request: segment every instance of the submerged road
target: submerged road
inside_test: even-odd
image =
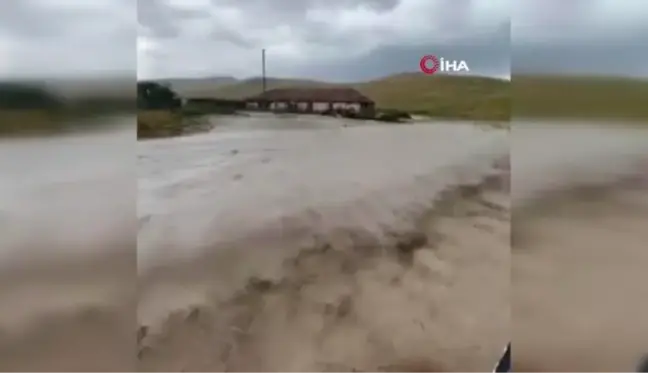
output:
[[[631,127],[557,126],[528,123],[509,132],[459,122],[404,125],[357,124],[329,118],[260,116],[214,118],[214,131],[187,137],[135,142],[132,128],[103,134],[0,143],[0,284],[1,370],[66,370],[73,364],[81,370],[220,370],[243,371],[392,370],[490,370],[512,334],[516,370],[630,370],[648,343],[645,276],[648,207],[645,172],[646,132]],[[512,151],[512,193],[495,179],[506,180],[506,170],[497,169]],[[127,344],[139,324],[139,344]],[[137,298],[138,320],[132,319],[133,299]],[[48,344],[52,335],[69,343]]]
[[[374,124],[310,116],[280,117],[259,115],[247,118],[218,118],[214,132],[183,138],[140,142],[138,211],[140,222],[138,249],[141,280],[139,323],[149,329],[141,344],[140,370],[168,370],[177,367],[192,370],[277,371],[454,369],[491,369],[507,341],[509,249],[508,192],[494,191],[487,204],[443,193],[461,184],[478,184],[496,171],[493,164],[508,157],[508,132],[480,128],[470,123],[424,123],[409,125]],[[434,200],[443,199],[456,208],[436,211]],[[173,311],[194,308],[189,320]],[[164,268],[150,269],[162,261]]]

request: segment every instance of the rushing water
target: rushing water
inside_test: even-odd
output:
[[[512,335],[519,367],[533,369],[594,369],[607,361],[610,369],[625,369],[644,343],[646,307],[641,285],[647,257],[640,244],[647,241],[640,222],[647,217],[645,175],[646,134],[636,129],[531,124],[515,127],[513,134],[460,122],[382,125],[308,116],[287,117],[259,116],[217,118],[212,132],[177,138],[135,142],[132,129],[110,133],[0,143],[0,261],[0,328],[26,334],[19,339],[0,333],[0,369],[5,370],[156,370],[171,371],[464,370],[489,370]],[[507,181],[509,147],[512,152],[515,247],[510,250],[510,199]],[[582,210],[593,184],[599,188],[597,209]],[[138,299],[137,321],[131,317],[135,295]],[[137,326],[139,346],[129,343]],[[51,344],[52,333],[67,344]],[[140,284],[135,285],[135,258]],[[634,294],[624,299],[621,288]]]
[[[513,198],[512,243],[512,318],[514,371],[634,371],[640,356],[648,352],[648,252],[646,244],[648,239],[648,136],[646,129],[615,123],[595,124],[574,123],[521,123],[515,125],[512,136],[512,190]]]
[[[109,118],[108,131],[42,138],[0,140],[0,371],[132,370],[134,345],[132,334],[135,327],[132,314],[136,277],[136,221],[135,144],[134,117]]]
[[[478,215],[464,221],[434,209],[435,200],[457,198],[446,194],[460,185],[477,185],[496,172],[495,164],[508,158],[508,132],[483,129],[468,123],[423,123],[412,125],[353,125],[340,120],[308,116],[278,117],[262,116],[221,119],[212,133],[178,139],[140,142],[138,212],[140,221],[138,260],[141,276],[139,322],[149,328],[142,344],[141,369],[165,370],[180,366],[192,370],[261,370],[490,369],[509,337],[506,329],[508,302],[508,220],[499,209],[490,210],[477,203],[463,208]],[[494,204],[508,205],[506,191],[491,195]],[[193,316],[173,313],[177,308],[194,308]],[[439,250],[444,235],[452,236],[455,242]],[[474,255],[464,250],[474,250],[478,242],[484,252]],[[474,229],[478,219],[488,228]],[[453,252],[453,244],[463,249]]]
[[[159,256],[161,247],[183,247],[181,254],[223,241],[236,239],[279,219],[310,213],[311,219],[324,218],[318,211],[352,204],[358,211],[344,211],[347,219],[357,218],[360,224],[367,224],[364,214],[372,215],[369,229],[381,230],[380,224],[394,224],[389,213],[380,212],[383,204],[397,209],[420,204],[422,198],[430,198],[461,177],[479,179],[483,170],[490,170],[493,159],[504,156],[508,148],[506,133],[499,131],[485,131],[469,124],[438,124],[434,125],[341,127],[338,121],[308,117],[292,119],[279,119],[262,117],[229,119],[217,131],[204,135],[175,139],[141,142],[139,152],[139,179],[138,212],[140,220],[139,262],[142,267],[148,266],[150,255]],[[318,229],[334,229],[353,222],[332,220],[318,222]]]

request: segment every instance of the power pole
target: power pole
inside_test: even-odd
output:
[[[263,91],[265,94],[267,88],[266,81],[266,50],[264,49],[262,49],[262,79]]]

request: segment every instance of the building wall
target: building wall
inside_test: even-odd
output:
[[[313,111],[316,112],[323,112],[328,110],[329,108],[329,103],[323,102],[314,102],[313,105]]]
[[[271,103],[270,104],[270,110],[286,110],[288,106],[288,103],[284,102],[273,102]]]
[[[373,105],[365,105],[358,103],[350,103],[336,102],[332,103],[326,102],[303,102],[296,102],[291,104],[286,102],[270,102],[268,109],[274,111],[282,111],[287,110],[292,107],[292,110],[296,110],[300,112],[310,112],[321,113],[331,109],[335,110],[352,111],[358,113],[368,114],[373,113]],[[260,104],[251,102],[247,104],[249,108],[258,108]]]
[[[333,103],[333,109],[336,110],[352,110],[356,112],[360,112],[361,106],[359,103]]]
[[[372,117],[376,114],[375,108],[375,104],[373,103],[370,104],[362,105],[361,106],[359,113],[363,115],[363,116]]]

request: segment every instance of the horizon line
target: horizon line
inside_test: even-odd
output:
[[[325,83],[344,84],[350,84],[368,82],[380,80],[400,75],[404,75],[421,74],[422,77],[426,75],[419,71],[403,71],[378,77],[359,80],[349,80],[329,79],[331,80],[304,77],[294,76],[275,76],[269,75],[265,77],[268,79],[276,79],[299,80]],[[262,75],[254,75],[238,78],[231,75],[205,75],[201,76],[172,76],[149,78],[142,78],[138,77],[137,81],[177,80],[185,79],[190,80],[202,80],[219,78],[224,79],[232,79],[238,83],[255,79],[262,79]],[[504,80],[510,80],[510,75],[491,75],[474,73],[476,74],[440,74],[436,75],[448,76],[482,78],[488,78]]]

